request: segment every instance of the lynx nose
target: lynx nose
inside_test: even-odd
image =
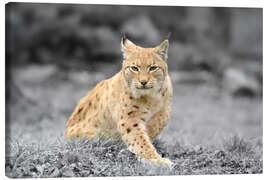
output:
[[[140,82],[144,87],[147,83],[147,81],[142,81]]]

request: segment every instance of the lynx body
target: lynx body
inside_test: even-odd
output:
[[[150,160],[155,163],[165,165],[172,165],[169,160],[161,157],[156,151],[152,143],[156,136],[160,134],[162,130],[167,124],[170,114],[170,107],[172,95],[172,86],[168,71],[167,64],[168,40],[164,40],[160,45],[154,48],[143,48],[134,44],[126,38],[122,38],[121,44],[123,55],[123,62],[121,71],[111,78],[100,82],[89,92],[87,96],[81,99],[67,123],[65,139],[84,138],[90,139],[101,134],[109,136],[119,135],[126,144],[129,150],[144,160]]]

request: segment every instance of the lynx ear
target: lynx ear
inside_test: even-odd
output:
[[[168,50],[169,46],[169,42],[167,39],[163,41],[160,45],[155,48],[156,49],[156,53],[160,56],[159,57],[166,61],[168,57]]]
[[[135,44],[131,42],[131,41],[126,38],[125,34],[124,33],[121,39],[121,48],[123,55],[124,59],[128,58],[127,57],[128,49],[130,46],[135,46]]]

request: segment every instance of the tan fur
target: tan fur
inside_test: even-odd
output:
[[[100,82],[79,103],[67,123],[67,127],[65,136],[66,140],[78,137],[90,139],[100,134],[104,134],[110,136],[120,134],[123,140],[127,145],[129,150],[145,160],[150,160],[155,163],[165,165],[172,165],[169,160],[161,157],[156,151],[152,144],[156,136],[160,134],[162,130],[167,124],[170,114],[170,108],[172,93],[172,85],[168,73],[166,59],[167,61],[168,40],[163,41],[160,45],[154,48],[144,48],[137,46],[127,39],[123,38],[121,42],[124,59],[121,71],[111,78]],[[145,89],[139,89],[144,87],[140,82],[146,82]]]

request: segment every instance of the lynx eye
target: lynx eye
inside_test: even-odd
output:
[[[149,69],[149,71],[153,71],[157,69],[159,67],[155,66],[151,66]]]
[[[132,66],[130,67],[132,71],[139,71],[138,67],[134,66]]]

